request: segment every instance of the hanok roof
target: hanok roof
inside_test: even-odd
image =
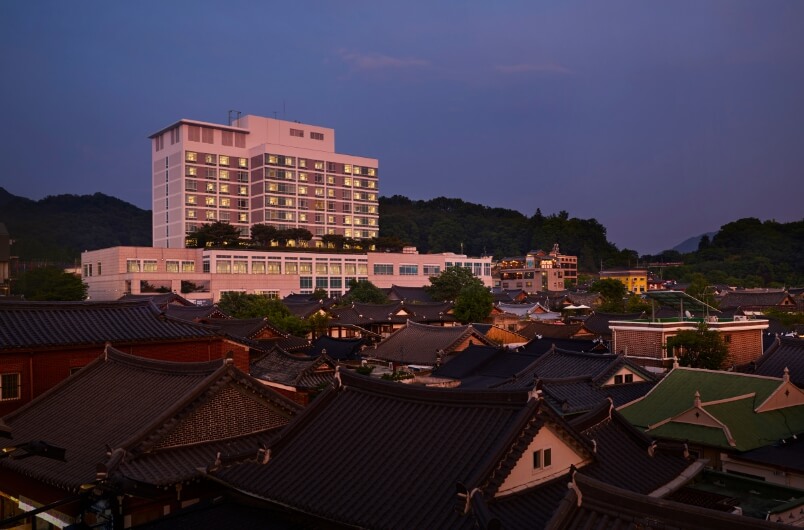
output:
[[[621,408],[623,415],[632,423],[655,437],[678,440],[684,440],[728,450],[746,451],[771,444],[783,439],[804,433],[804,392],[785,379],[718,371],[686,368],[675,368],[645,396]]]
[[[472,326],[481,333],[497,344],[514,345],[521,345],[527,342],[526,338],[520,334],[492,324],[482,323],[472,323]]]
[[[547,338],[536,336],[523,346],[523,349],[535,355],[540,355],[550,350],[554,347],[559,350],[592,353],[609,353],[609,349],[606,342],[598,339],[579,339],[575,338],[565,339],[561,339]]]
[[[15,459],[15,454],[0,461],[0,467],[65,490],[75,491],[82,485],[96,480],[96,465],[104,463],[129,474],[135,479],[158,484],[182,481],[192,477],[196,469],[214,460],[215,454],[245,436],[264,435],[266,442],[274,430],[284,425],[300,411],[300,407],[236,369],[230,362],[220,360],[203,363],[180,363],[139,358],[107,347],[105,354],[44,394],[3,418],[12,431],[15,441],[43,440],[52,445],[66,449],[66,461],[33,458]],[[251,439],[252,454],[256,454],[256,440]]]
[[[204,319],[226,319],[230,317],[214,305],[205,305],[201,306],[197,305],[190,306],[174,305],[166,305],[164,310],[165,314],[173,318],[192,322]]]
[[[609,326],[611,321],[633,320],[642,317],[644,313],[617,314],[596,312],[585,319],[583,325],[587,330],[597,336],[611,337],[612,332]]]
[[[165,316],[150,300],[125,302],[34,302],[0,301],[0,351],[82,345],[102,345],[108,342],[119,343],[211,338],[217,336],[214,332],[200,325]]]
[[[340,373],[335,388],[319,396],[305,412],[271,447],[267,464],[244,463],[214,472],[215,477],[242,492],[286,506],[330,522],[369,528],[473,528],[474,520],[456,513],[456,483],[476,485],[492,495],[520,457],[522,450],[544,425],[548,424],[589,458],[592,454],[592,445],[526,393],[475,392],[426,388],[381,381],[348,373]]]
[[[746,372],[755,374],[780,378],[784,376],[786,368],[789,373],[791,381],[799,388],[804,388],[804,339],[790,338],[786,337],[779,339],[777,343],[765,352]]]
[[[428,365],[437,365],[440,356],[449,356],[468,341],[475,341],[480,344],[491,345],[495,344],[469,325],[444,327],[409,322],[406,326],[398,330],[376,345],[374,349],[364,351],[364,356],[405,364]]]
[[[623,356],[608,354],[595,354],[564,351],[553,348],[551,351],[539,357],[527,367],[508,380],[497,383],[493,388],[523,389],[540,388],[543,392],[545,398],[558,413],[566,415],[587,411],[595,407],[609,398],[618,406],[632,401],[646,394],[656,383],[654,376]],[[629,383],[613,384],[609,383],[617,372],[629,372],[636,375],[641,381]]]
[[[420,302],[431,303],[435,301],[432,298],[425,287],[408,287],[392,285],[389,294],[389,299],[394,300],[403,300],[409,303]]]
[[[728,530],[775,529],[790,528],[783,525],[747,517],[684,504],[629,491],[586,476],[579,472],[572,475],[568,491],[554,515],[544,528],[548,530],[563,530],[617,528],[664,528],[670,530]]]
[[[284,301],[285,306],[288,308],[293,315],[303,319],[306,319],[313,315],[325,310],[333,304],[324,305],[319,301]]]
[[[320,388],[330,383],[335,375],[335,362],[325,354],[314,357],[301,358],[290,355],[278,348],[274,348],[251,365],[251,375],[260,380],[302,390],[312,390]]]
[[[300,351],[308,349],[311,343],[305,338],[292,336],[278,329],[265,318],[256,318],[246,319],[211,319],[200,321],[205,325],[236,340],[253,348],[265,351],[277,346],[287,351]]]
[[[183,306],[189,307],[195,305],[194,303],[176,293],[169,293],[137,294],[125,294],[118,299],[120,301],[139,301],[148,300],[152,302],[163,311],[170,305]]]
[[[723,309],[753,307],[776,307],[789,306],[795,308],[796,304],[794,298],[788,293],[784,291],[758,292],[751,292],[742,291],[738,292],[729,292],[724,295],[719,303],[719,307]]]
[[[504,312],[516,315],[520,317],[525,317],[539,308],[544,309],[539,303],[531,304],[521,304],[503,303],[499,303],[495,306]]]
[[[323,335],[315,340],[308,355],[315,356],[325,353],[331,358],[339,361],[356,359],[366,341],[361,338],[334,338],[327,335]]]
[[[561,339],[568,339],[580,336],[590,336],[591,334],[584,329],[584,324],[553,324],[541,322],[531,322],[518,331],[520,334],[529,339],[539,336],[546,338]]]
[[[403,300],[386,304],[355,303],[350,306],[331,309],[332,320],[331,325],[335,326],[339,325],[344,326],[352,325],[359,326],[369,326],[379,324],[403,324],[409,321],[420,322],[456,322],[451,313],[454,304],[447,302],[406,304]]]

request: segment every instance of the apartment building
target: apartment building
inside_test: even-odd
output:
[[[335,153],[335,129],[251,115],[238,116],[227,125],[182,119],[152,134],[153,246],[161,248],[185,248],[185,237],[207,222],[224,221],[239,229],[243,237],[249,237],[251,225],[263,223],[280,228],[305,228],[315,236],[335,234],[357,239],[377,237],[379,229],[378,196],[378,159]]]
[[[641,294],[648,291],[648,271],[645,269],[625,269],[621,270],[600,271],[599,274],[600,279],[614,279],[619,281],[624,284],[628,292],[632,293]]]
[[[454,253],[434,254],[420,254],[411,246],[400,252],[341,253],[297,250],[258,251],[245,249],[207,249],[144,247],[113,247],[82,253],[82,279],[88,286],[88,295],[91,300],[115,300],[126,294],[142,294],[152,292],[176,292],[198,304],[215,303],[229,290],[280,298],[296,293],[305,294],[321,288],[334,298],[347,292],[351,280],[368,280],[381,289],[394,286],[417,287],[429,285],[429,278],[442,272],[445,268],[455,266],[468,268],[488,287],[492,285],[490,257],[472,258]]]

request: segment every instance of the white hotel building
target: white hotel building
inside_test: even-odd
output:
[[[378,236],[378,159],[335,153],[335,129],[249,115],[232,120],[231,126],[183,119],[152,134],[153,247],[184,248],[186,236],[205,223],[223,221],[239,228],[243,237],[249,237],[251,225],[262,223],[281,228],[305,228],[314,235],[337,234],[358,239],[366,239]]]

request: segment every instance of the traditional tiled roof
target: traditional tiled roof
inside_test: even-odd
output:
[[[535,310],[539,307],[542,307],[538,304],[523,304],[503,303],[499,303],[495,306],[504,312],[516,315],[520,317],[525,317]]]
[[[443,327],[409,322],[406,326],[398,330],[376,345],[375,349],[363,350],[364,357],[370,357],[402,364],[435,365],[439,362],[439,357],[443,358],[452,354],[459,347],[467,341],[474,341],[479,344],[490,345],[494,344],[482,334],[478,332],[470,325]]]
[[[236,369],[231,363],[221,360],[203,363],[179,363],[146,359],[128,355],[107,346],[104,355],[39,397],[2,419],[12,430],[15,441],[43,440],[52,445],[66,449],[66,461],[35,458],[14,459],[14,452],[10,458],[0,460],[0,467],[65,490],[76,491],[80,486],[96,480],[96,466],[104,463],[114,471],[125,470],[138,479],[161,483],[182,481],[192,476],[192,468],[206,465],[215,455],[214,450],[245,435],[264,434],[267,440],[271,432],[285,424],[300,411],[300,407]],[[193,446],[186,452],[179,451],[184,446]]]
[[[788,471],[792,470],[800,474],[804,473],[804,437],[798,437],[795,439],[791,438],[769,445],[734,455],[730,456],[733,459],[741,460]]]
[[[335,362],[325,354],[314,357],[301,358],[290,355],[275,347],[251,365],[251,375],[258,379],[302,390],[312,390],[320,388],[330,383],[335,373]]]
[[[164,309],[165,314],[173,318],[188,321],[198,321],[204,319],[225,319],[230,317],[214,305],[205,305],[201,306],[197,305],[190,306],[174,305],[169,305]]]
[[[540,355],[550,350],[554,347],[560,350],[581,352],[594,353],[610,353],[606,342],[595,339],[578,339],[574,338],[568,339],[541,338],[537,336],[530,340],[523,348],[531,353]]]
[[[214,332],[200,325],[165,316],[149,299],[129,302],[0,302],[0,350],[32,349],[84,345],[102,345],[108,342],[116,344],[122,343],[209,338],[216,336]]]
[[[392,285],[390,289],[389,298],[393,300],[403,300],[409,303],[416,302],[435,302],[432,298],[425,287],[408,287]]]
[[[478,331],[494,342],[499,344],[512,345],[521,345],[527,342],[527,338],[516,332],[510,331],[502,327],[491,324],[483,323],[472,323],[472,326]]]
[[[593,292],[582,293],[576,292],[568,292],[565,299],[565,305],[586,305],[590,307],[594,307],[600,303],[601,297],[599,293]]]
[[[592,333],[598,336],[611,337],[612,333],[609,325],[611,321],[632,320],[640,318],[643,314],[639,313],[618,314],[595,312],[584,321],[584,327]]]
[[[804,433],[804,392],[782,379],[737,373],[686,368],[675,368],[644,397],[621,408],[623,415],[632,423],[655,437],[677,440],[684,440],[728,450],[746,451],[774,443],[780,440]],[[773,402],[765,405],[772,396]]]
[[[267,333],[275,337],[284,337],[288,336],[273,325],[265,318],[256,317],[258,318],[238,319],[209,319],[201,322],[209,327],[236,339],[243,339],[256,340],[263,334]]]
[[[722,309],[746,307],[781,307],[786,303],[792,307],[795,307],[795,301],[786,291],[758,292],[728,292],[719,300],[719,308]]]
[[[590,334],[584,328],[584,324],[553,324],[541,322],[531,322],[518,331],[520,334],[529,339],[539,336],[546,338],[557,339],[569,339],[578,336],[587,336]]]
[[[153,521],[133,527],[136,530],[217,530],[229,528],[240,530],[306,530],[304,527],[292,521],[283,520],[280,512],[256,506],[252,503],[236,502],[240,499],[230,499],[225,494],[211,499],[205,499],[181,510],[173,511],[169,514]]]
[[[194,306],[194,303],[176,293],[155,293],[151,294],[126,294],[117,299],[120,301],[140,301],[147,300],[152,302],[161,310],[165,310],[169,305],[184,306]]]
[[[571,477],[571,485],[551,520],[544,526],[548,530],[604,529],[615,528],[660,528],[676,530],[726,530],[777,529],[790,528],[783,525],[761,520],[683,504],[629,491],[586,476],[579,471]]]
[[[747,367],[747,372],[766,376],[779,378],[783,377],[787,368],[791,380],[797,387],[804,388],[804,339],[790,338],[785,337],[780,339],[756,361],[754,365]]]
[[[325,310],[332,305],[325,305],[318,301],[284,301],[285,306],[288,308],[293,315],[303,319],[306,319],[322,310]]]
[[[361,338],[334,338],[327,335],[324,335],[315,340],[308,355],[315,356],[325,353],[333,359],[341,361],[357,359],[362,348],[366,341]]]
[[[492,494],[527,444],[545,423],[549,423],[590,456],[592,446],[553,415],[525,393],[473,392],[416,387],[386,382],[341,372],[337,387],[318,397],[299,419],[271,446],[267,464],[243,463],[215,472],[213,476],[242,492],[286,506],[326,521],[366,528],[474,528],[474,519],[457,513],[456,483],[477,485]]]

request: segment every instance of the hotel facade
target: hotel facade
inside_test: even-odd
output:
[[[492,286],[491,257],[472,258],[454,253],[420,254],[411,246],[398,253],[385,252],[343,253],[308,251],[259,251],[240,249],[192,249],[148,247],[112,247],[82,253],[82,279],[88,286],[88,297],[92,300],[115,300],[126,294],[145,294],[157,292],[175,292],[198,304],[217,303],[224,292],[234,291],[280,298],[293,294],[308,294],[320,288],[333,298],[348,292],[351,280],[368,280],[381,289],[394,286],[417,287],[429,285],[429,277],[440,274],[445,268],[456,266],[468,268],[488,287]]]
[[[357,239],[369,239],[378,235],[378,159],[335,153],[335,129],[250,115],[230,119],[230,125],[225,125],[182,119],[152,134],[152,176],[153,246],[161,248],[185,248],[185,238],[204,224],[219,221],[234,225],[246,239],[253,224],[270,224],[280,229],[293,228],[307,229],[315,236],[334,234]]]

